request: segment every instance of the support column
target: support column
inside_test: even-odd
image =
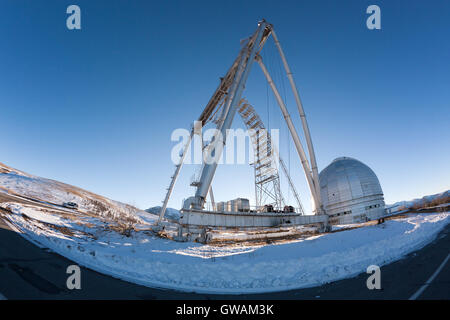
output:
[[[320,211],[320,204],[319,200],[310,168],[308,161],[299,137],[288,111],[274,83],[259,54],[256,59],[262,70],[275,96],[286,122],[292,137],[302,164],[309,188],[316,207],[316,213]]]
[[[319,177],[315,154],[309,129],[308,125],[298,90],[295,83],[292,73],[286,59],[280,43],[276,34],[273,28],[271,33],[277,47],[293,92],[294,94],[298,110],[302,123],[303,130],[304,132],[310,158],[312,173],[313,180],[316,193],[320,207],[317,208],[317,212],[319,213],[323,211],[320,191]]]
[[[212,142],[211,149],[211,155],[214,151],[215,157],[220,158],[223,147],[226,141],[226,131],[230,128],[238,106],[243,91],[255,56],[260,44],[265,28],[268,25],[264,21],[259,24],[258,28],[252,38],[249,42],[247,52],[242,58],[237,71],[236,76],[230,90],[230,96],[225,107],[224,115],[226,115],[224,121],[220,126],[219,131],[222,135],[222,142],[215,140]],[[215,161],[212,163],[205,163],[203,166],[199,185],[196,191],[195,198],[193,204],[196,209],[202,209],[218,163]],[[218,148],[217,143],[223,143],[222,147]]]
[[[188,140],[183,149],[180,161],[176,166],[176,169],[168,189],[160,212],[159,217],[157,224],[159,225],[161,222],[165,214],[167,208],[168,202],[180,172],[186,155],[194,134],[194,129],[192,129],[190,136]]]
[[[216,211],[216,208],[214,196],[212,186],[211,184],[209,191],[210,198],[212,207],[213,212],[214,211]]]

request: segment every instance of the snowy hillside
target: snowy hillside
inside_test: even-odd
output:
[[[407,201],[401,201],[390,205],[386,205],[387,208],[398,207],[396,208],[414,209],[434,207],[441,205],[450,204],[450,190],[448,190],[437,194],[425,196],[421,198]]]
[[[181,215],[180,211],[172,208],[167,208],[164,216],[165,218],[177,221],[179,220]],[[145,210],[146,212],[158,215],[160,214],[161,206],[156,206]]]
[[[140,223],[144,222],[135,214],[140,210],[129,205],[114,201],[77,187],[66,184],[56,181],[31,175],[21,171],[11,168],[0,162],[0,192],[2,192],[25,197],[55,205],[61,205],[65,202],[74,202],[78,204],[80,211],[92,213],[109,219],[126,221],[127,220],[134,223]]]

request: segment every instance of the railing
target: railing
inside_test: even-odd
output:
[[[240,206],[236,203],[232,203],[228,204],[227,202],[216,202],[214,206],[211,202],[205,202],[203,209],[204,211],[221,212],[232,212],[255,213],[264,213],[268,212],[275,213],[290,213],[304,215],[302,208],[298,208],[291,206],[286,206],[282,208],[273,205],[259,206],[252,205],[246,206]]]

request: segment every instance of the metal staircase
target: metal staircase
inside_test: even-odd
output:
[[[300,213],[304,214],[300,199],[284,162],[278,155],[276,148],[272,143],[271,137],[259,116],[251,105],[246,100],[241,100],[238,111],[244,123],[249,131],[249,135],[252,142],[254,152],[255,160],[253,164],[255,172],[255,181],[256,203],[257,207],[261,207],[269,204],[282,209],[286,204],[280,189],[280,179],[277,167],[276,159],[279,158],[281,166],[296,200]]]
[[[261,207],[266,204],[281,208],[286,204],[280,190],[280,181],[277,168],[274,162],[271,138],[264,126],[263,122],[255,111],[253,107],[244,100],[242,100],[240,105],[238,111],[244,123],[249,131],[250,140],[251,140],[254,152],[254,163],[253,163],[255,178],[256,206]]]

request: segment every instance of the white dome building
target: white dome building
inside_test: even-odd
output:
[[[320,172],[319,177],[322,202],[326,212],[329,216],[329,220],[330,224],[339,224],[361,222],[377,219],[384,214],[385,208],[383,193],[378,179],[374,172],[366,165],[355,159],[348,157],[341,157],[334,160],[333,162]]]

